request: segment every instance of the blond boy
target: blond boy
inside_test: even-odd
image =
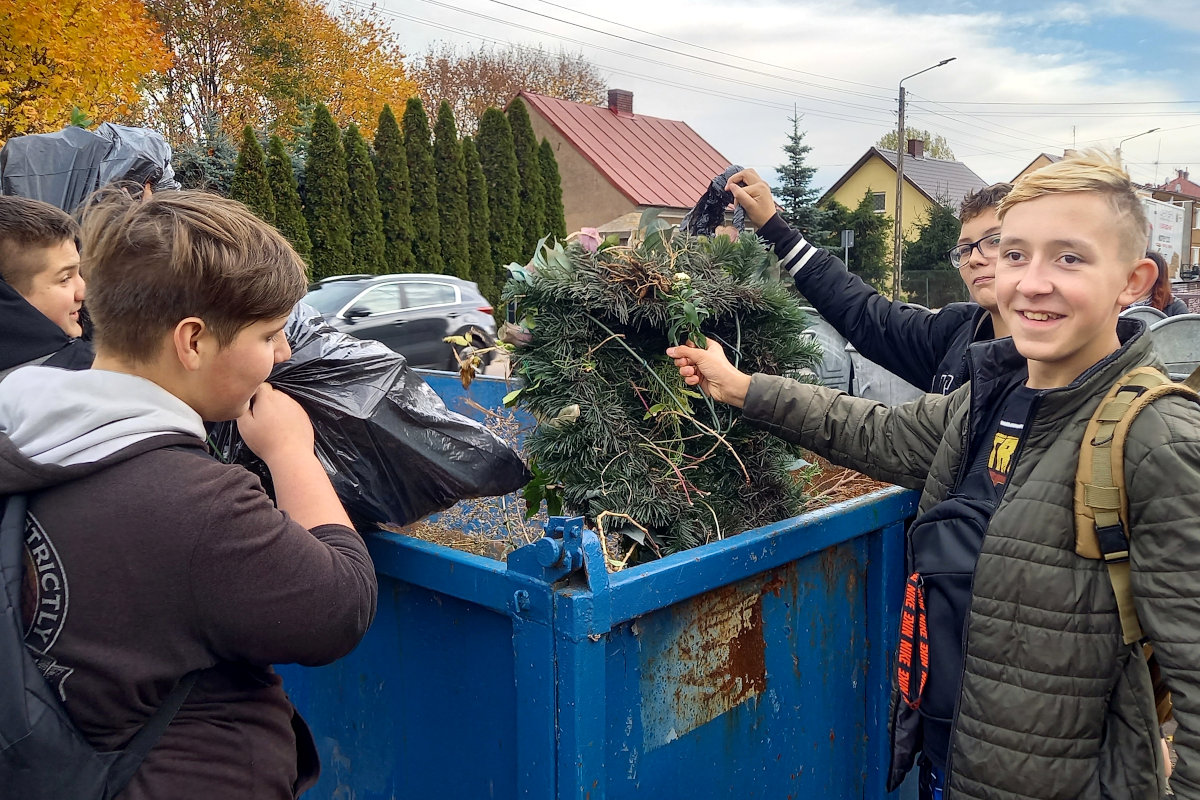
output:
[[[1125,645],[1105,564],[1076,555],[1072,494],[1083,429],[1104,394],[1124,373],[1138,366],[1159,364],[1141,323],[1117,319],[1121,308],[1144,294],[1156,277],[1154,263],[1145,258],[1148,226],[1126,174],[1104,154],[1082,153],[1024,177],[1000,204],[1001,232],[995,282],[998,310],[1013,338],[974,345],[968,350],[971,383],[947,397],[930,396],[895,409],[778,377],[741,374],[711,342],[707,351],[682,346],[669,350],[687,384],[701,386],[715,398],[744,408],[744,419],[878,478],[923,490],[918,517],[909,532],[909,567],[925,596],[929,628],[929,675],[922,692],[893,693],[891,784],[894,788],[919,759],[923,797],[1061,800],[1162,797],[1164,768],[1148,671],[1139,645]],[[1195,666],[1200,659],[1200,413],[1192,402],[1171,396],[1155,402],[1133,425],[1126,448],[1126,484],[1130,496],[1132,580],[1137,610],[1175,697],[1177,767],[1171,783],[1177,798],[1200,798],[1200,687]]]

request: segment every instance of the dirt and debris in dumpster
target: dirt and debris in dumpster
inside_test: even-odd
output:
[[[542,536],[542,526],[546,519],[544,512],[529,520],[524,519],[525,504],[518,494],[505,497],[463,501],[431,520],[425,520],[406,526],[382,525],[384,529],[496,560],[505,560],[510,552],[535,541]],[[807,511],[855,498],[891,486],[849,469],[837,466],[811,453],[805,453],[805,459],[811,465],[794,473],[797,480],[806,481]],[[615,533],[606,533],[604,546],[610,572],[620,571],[629,563],[630,543]],[[510,411],[502,413],[491,412],[487,424],[500,434],[516,440],[517,424]]]

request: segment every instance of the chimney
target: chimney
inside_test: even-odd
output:
[[[1189,173],[1187,170],[1179,169],[1177,167],[1178,179],[1184,181],[1189,180]]]
[[[610,89],[608,92],[608,107],[611,112],[618,113],[633,114],[633,94],[631,91],[618,89]]]
[[[907,141],[907,155],[913,158],[923,158],[924,150],[924,144],[923,139],[917,138],[909,138]]]

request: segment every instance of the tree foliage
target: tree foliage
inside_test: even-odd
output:
[[[296,251],[308,261],[311,255],[311,245],[298,191],[292,160],[279,136],[273,134],[269,143],[267,161],[267,173],[275,209],[275,226],[288,240]]]
[[[780,184],[772,189],[772,193],[782,208],[782,217],[810,238],[824,227],[826,217],[815,203],[821,192],[811,185],[817,168],[808,165],[808,156],[812,148],[804,143],[805,133],[798,127],[799,117],[791,117],[792,129],[784,149],[788,160],[777,168]]]
[[[891,218],[874,211],[874,199],[872,191],[868,188],[859,204],[849,213],[845,223],[846,227],[854,230],[854,246],[850,248],[847,268],[882,293],[890,293],[889,277],[891,270],[889,235],[893,229]]]
[[[245,204],[261,219],[274,224],[276,215],[276,210],[267,174],[264,154],[256,134],[250,126],[246,126],[243,131],[242,142],[230,188],[230,197]]]
[[[312,245],[312,263],[314,279],[353,273],[353,267],[348,208],[348,180],[344,153],[338,129],[326,107],[321,104],[316,107],[309,143],[305,173],[305,212],[309,235]]]
[[[371,274],[385,274],[384,239],[376,176],[368,148],[357,126],[351,122],[343,136],[343,146],[346,157],[349,193],[348,198],[348,210],[350,222],[351,250],[355,271]]]
[[[203,123],[199,139],[178,144],[173,151],[173,165],[177,179],[183,188],[210,191],[229,196],[238,153],[229,135],[216,118],[210,118]]]
[[[439,218],[442,243],[442,254],[446,272],[466,280],[471,279],[471,267],[469,247],[469,215],[467,197],[467,178],[463,156],[452,112],[448,102],[443,101],[439,106],[435,128],[434,157],[436,169]]]
[[[153,123],[174,143],[197,137],[204,119],[215,116],[232,133],[247,124],[286,137],[302,120],[303,108],[323,100],[340,125],[356,120],[370,135],[383,102],[399,102],[416,93],[416,85],[406,77],[396,34],[379,19],[377,11],[352,8],[335,17],[321,0],[144,0],[153,18],[157,21],[173,57],[170,67],[148,84]]]
[[[12,136],[57,130],[69,124],[72,107],[79,107],[85,116],[105,121],[136,120],[142,82],[149,74],[169,68],[170,57],[157,28],[138,0],[12,0],[0,14],[0,144]]]
[[[956,160],[954,155],[944,136],[906,126],[905,131],[905,148],[909,139],[921,139],[924,143],[924,157],[946,160]],[[885,134],[876,142],[875,146],[883,150],[895,153],[897,149],[897,139],[895,129]]]
[[[425,102],[431,104],[442,99],[449,101],[460,130],[467,133],[475,131],[484,112],[490,107],[504,107],[521,89],[569,101],[596,104],[604,102],[607,81],[597,68],[583,58],[582,54],[552,53],[543,50],[517,46],[501,50],[485,44],[476,51],[461,53],[451,44],[434,45],[411,64],[410,75],[418,83]]]
[[[499,306],[499,288],[495,283],[496,271],[489,241],[489,213],[486,180],[473,139],[465,136],[462,140],[463,159],[467,182],[467,195],[469,219],[469,233],[468,238],[471,268],[471,280],[477,284],[481,292],[495,306]]]
[[[431,273],[441,273],[445,272],[441,249],[440,214],[438,207],[437,175],[431,145],[431,137],[427,117],[420,98],[410,98],[407,102],[403,120],[404,137],[412,196],[411,205],[411,216],[414,228],[413,250],[418,272]]]
[[[496,285],[503,286],[507,278],[505,270],[507,265],[514,262],[525,263],[531,254],[523,251],[519,215],[519,202],[520,181],[511,130],[507,117],[498,108],[489,108],[483,115],[480,121],[478,144],[479,157],[485,178],[489,210],[489,235]]]
[[[553,149],[548,140],[543,137],[539,149],[539,160],[542,174],[545,203],[545,220],[546,232],[551,234],[559,240],[565,240],[567,235],[562,197],[561,179]]]
[[[511,128],[520,181],[520,220],[524,253],[533,253],[539,240],[548,233],[545,218],[545,208],[546,204],[537,141],[525,103],[519,97],[513,99],[506,112]]]
[[[957,243],[961,225],[952,207],[943,201],[930,206],[923,215],[916,239],[903,242],[903,266],[905,271],[914,270],[955,270],[946,255],[947,251]]]
[[[416,273],[416,264],[412,249],[414,233],[411,215],[411,196],[407,157],[402,134],[390,105],[385,105],[381,113],[374,142],[377,183],[385,243],[385,265],[389,273]]]
[[[523,386],[514,400],[541,422],[524,442],[535,478],[525,497],[536,501],[551,485],[560,485],[565,512],[584,515],[604,533],[619,530],[642,545],[642,553],[679,551],[797,514],[803,499],[789,468],[797,453],[792,446],[744,423],[737,408],[719,406],[685,385],[663,350],[683,339],[705,334],[729,343],[728,354],[745,371],[795,375],[819,359],[819,347],[802,334],[807,324],[796,298],[781,281],[768,277],[773,261],[756,237],[667,237],[659,230],[648,233],[638,247],[602,246],[593,254],[578,244],[541,248],[530,268],[515,269],[503,299],[514,302],[531,338],[517,347],[511,360]]]

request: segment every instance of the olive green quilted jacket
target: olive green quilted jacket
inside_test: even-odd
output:
[[[1163,765],[1149,675],[1138,645],[1124,646],[1111,584],[1102,562],[1077,556],[1074,548],[1073,485],[1083,429],[1104,394],[1121,375],[1137,366],[1158,363],[1140,324],[1120,323],[1122,348],[1064,388],[1041,393],[1009,486],[989,525],[976,566],[966,633],[966,654],[948,764],[947,800],[1079,800],[1083,798],[1158,800],[1163,794]],[[1126,450],[1126,483],[1130,497],[1132,583],[1143,630],[1153,643],[1174,699],[1178,763],[1170,785],[1180,800],[1200,799],[1200,406],[1173,395],[1156,401],[1133,424]],[[923,490],[921,512],[944,499],[956,480],[967,435],[968,405],[983,406],[990,396],[1024,377],[1025,364],[1008,339],[971,347],[972,383],[947,396],[931,395],[895,408],[779,377],[754,375],[744,409],[744,419],[872,477]],[[903,779],[919,749],[914,716],[893,692],[892,787]]]

